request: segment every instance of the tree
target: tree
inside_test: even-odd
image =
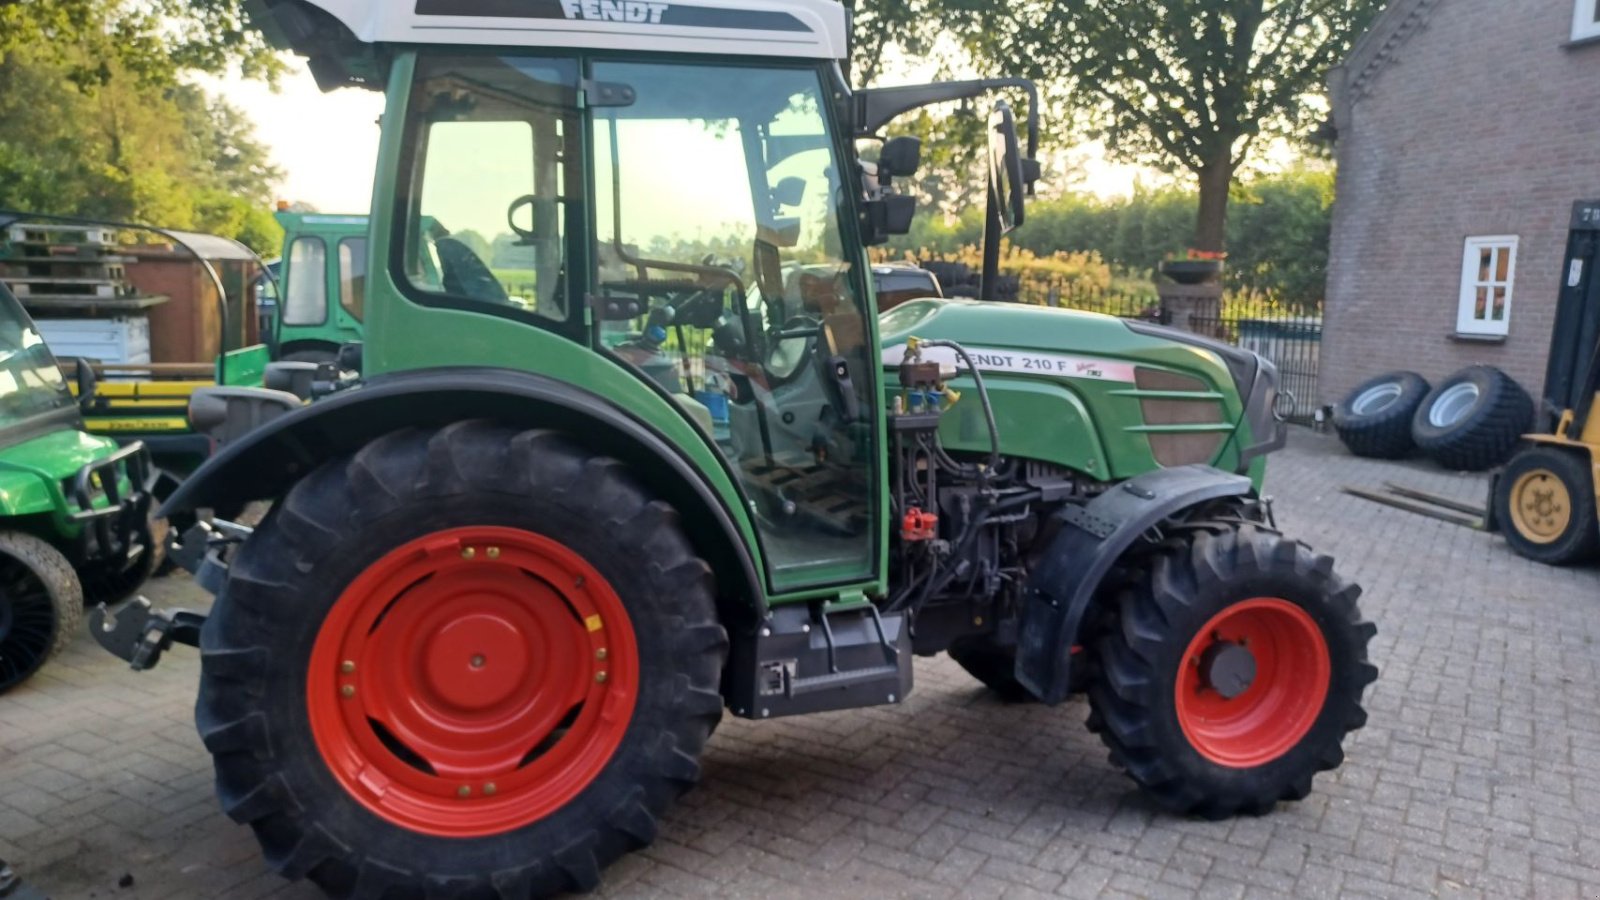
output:
[[[267,210],[279,175],[242,112],[181,79],[187,71],[217,71],[235,62],[266,76],[279,64],[275,56],[261,52],[260,36],[232,35],[226,21],[235,0],[205,0],[191,8],[160,0],[31,0],[21,4],[0,2],[0,207],[49,213],[146,222],[184,229],[199,229],[237,238],[264,252],[277,249],[282,233]]]
[[[946,22],[964,11],[971,50],[985,67],[1053,82],[1065,81],[1096,122],[1095,136],[1104,137],[1113,156],[1170,171],[1188,170],[1198,182],[1199,202],[1193,247],[1214,252],[1225,248],[1229,190],[1249,151],[1264,138],[1304,136],[1318,111],[1312,100],[1326,71],[1343,58],[1383,4],[1383,0],[1080,0],[1069,3],[1047,0],[1006,0],[977,4],[970,0],[943,0],[949,6]]]

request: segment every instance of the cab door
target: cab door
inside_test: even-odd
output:
[[[628,102],[589,111],[595,257],[590,293],[642,313],[634,320],[605,323],[597,344],[667,395],[723,454],[754,510],[771,588],[778,593],[874,579],[879,565],[882,478],[871,327],[859,250],[840,173],[842,156],[820,72],[813,68],[597,60],[591,63],[591,84],[626,86]]]

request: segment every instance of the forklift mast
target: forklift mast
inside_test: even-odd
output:
[[[1579,439],[1594,411],[1596,393],[1600,391],[1600,277],[1596,277],[1596,268],[1600,263],[1600,200],[1574,203],[1561,289],[1552,337],[1542,413],[1548,416],[1546,429],[1553,431],[1569,410],[1574,414],[1568,438]]]

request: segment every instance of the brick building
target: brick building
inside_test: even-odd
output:
[[[1542,386],[1571,206],[1575,200],[1600,198],[1600,0],[1393,0],[1330,81],[1338,170],[1320,387],[1323,402],[1337,402],[1358,382],[1386,371],[1409,368],[1435,381],[1470,363],[1500,366],[1536,395]]]

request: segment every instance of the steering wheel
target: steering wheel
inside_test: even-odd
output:
[[[436,240],[434,245],[440,261],[443,288],[447,293],[489,303],[510,304],[510,297],[484,261],[464,243],[452,236]]]
[[[814,354],[822,336],[819,331],[821,323],[813,317],[803,316],[793,318],[786,322],[783,329],[772,334],[773,344],[764,368],[775,381],[781,383],[792,379],[806,364],[808,355]]]

